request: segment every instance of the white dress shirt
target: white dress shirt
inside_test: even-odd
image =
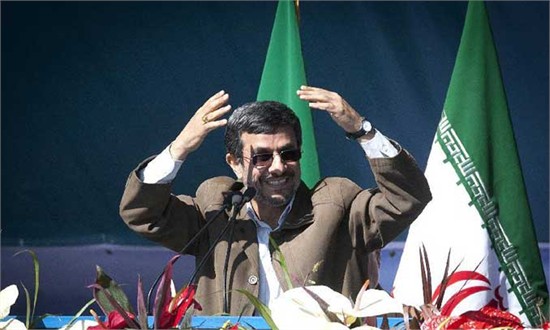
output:
[[[262,303],[268,305],[282,293],[280,284],[275,274],[269,249],[269,238],[270,234],[273,229],[266,223],[258,218],[249,201],[246,205],[248,214],[255,222],[257,229],[257,237],[259,252],[260,267],[259,290],[259,298]],[[142,182],[149,184],[164,183],[170,183],[176,176],[184,161],[172,159],[168,146],[139,172],[138,175]],[[376,130],[373,138],[369,140],[358,140],[367,158],[376,158],[393,157],[397,155],[398,151],[395,147],[386,137]],[[292,207],[294,199],[293,197],[278,220],[278,228],[283,224]]]

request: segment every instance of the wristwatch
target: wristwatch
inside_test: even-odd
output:
[[[356,140],[370,132],[372,129],[372,124],[364,118],[363,117],[361,127],[359,131],[352,133],[346,132],[346,138],[350,140]]]

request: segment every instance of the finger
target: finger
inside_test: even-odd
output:
[[[327,102],[310,102],[309,105],[309,107],[317,109],[326,111],[330,113],[336,113],[336,110],[333,103]]]
[[[224,95],[225,93],[225,91],[224,90],[220,90],[220,91],[210,97],[205,103],[207,103],[216,99]]]
[[[203,125],[212,122],[216,121],[231,110],[231,105],[227,105],[223,107],[215,110],[211,112],[207,112],[201,116],[198,114],[197,118],[199,115]]]
[[[326,90],[320,88],[312,87],[302,86],[302,88],[297,91],[297,96],[298,95],[300,99],[310,101],[312,101],[337,102],[340,97],[337,93]]]
[[[325,92],[329,92],[326,90],[321,88],[310,86],[304,85],[300,86],[300,87],[299,91],[310,92],[315,91],[320,92],[324,91]]]
[[[210,112],[220,107],[226,103],[229,97],[229,94],[222,90],[214,95],[204,103],[202,107],[198,110],[202,110],[202,112]]]
[[[224,115],[228,113],[231,109],[231,104],[230,106],[229,104],[222,107],[211,112],[206,114],[208,121],[213,121],[217,120]]]
[[[320,94],[325,93],[328,91],[318,88],[314,87],[302,86],[297,90],[297,94],[299,95],[314,94]]]
[[[297,90],[297,94],[301,99],[310,101],[319,100],[327,102],[337,102],[341,97],[337,93],[325,90],[318,88],[311,88],[313,89],[301,90]]]
[[[204,128],[209,132],[218,128],[226,125],[228,120],[226,119],[220,119],[222,120],[211,121],[204,124]]]
[[[320,102],[318,101],[325,102],[331,102],[333,101],[330,94],[324,93],[320,93],[315,91],[313,92],[308,92],[298,93],[299,98],[306,101],[313,102]]]

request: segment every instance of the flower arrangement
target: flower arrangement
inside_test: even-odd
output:
[[[87,329],[91,330],[108,329],[149,329],[147,311],[141,278],[138,277],[137,313],[135,313],[127,297],[119,285],[98,266],[97,271],[96,281],[88,287],[93,290],[93,297],[62,330]],[[196,286],[191,284],[185,287],[177,293],[173,293],[172,271],[174,262],[182,255],[176,255],[167,264],[161,277],[154,301],[153,324],[154,329],[166,329],[179,327],[183,328],[189,323],[184,321],[186,314],[190,319],[192,309],[202,309],[194,297]],[[34,311],[38,295],[39,283],[39,265],[37,256],[33,251],[25,250],[33,257],[35,280],[34,300],[31,305],[30,294],[26,287],[22,284],[27,300],[27,309],[26,322],[24,323],[15,318],[9,316],[11,306],[15,303],[19,295],[19,291],[16,285],[11,285],[0,291],[0,321],[0,330],[11,330],[34,329],[41,319],[49,315],[34,318]],[[105,321],[93,309],[89,310],[96,322],[87,320],[77,322],[77,318],[93,303],[97,304],[106,316]]]
[[[519,318],[507,311],[500,309],[496,304],[490,304],[476,311],[469,311],[457,316],[450,316],[451,308],[442,308],[442,303],[446,288],[449,286],[458,267],[449,273],[450,251],[446,264],[443,278],[437,289],[436,301],[432,300],[432,287],[429,262],[426,250],[423,246],[419,251],[424,302],[422,306],[408,306],[401,303],[382,290],[368,289],[369,281],[367,280],[356,297],[355,302],[325,286],[304,286],[293,288],[283,293],[273,304],[270,308],[257,308],[273,329],[283,330],[301,328],[330,329],[376,329],[376,318],[382,318],[380,329],[389,329],[388,322],[388,317],[403,318],[402,325],[407,329],[435,330],[446,329],[524,329],[525,327]],[[274,257],[282,266],[287,284],[290,282],[285,260],[276,246]],[[550,329],[550,321],[540,320],[539,328]],[[248,298],[254,301],[254,296]],[[259,304],[256,300],[255,306]]]
[[[137,299],[137,313],[135,313],[125,294],[115,281],[106,274],[101,268],[97,266],[97,275],[96,282],[90,286],[93,290],[95,300],[107,317],[107,321],[102,321],[94,310],[90,310],[98,324],[87,329],[91,330],[132,328],[134,329],[148,329],[148,315],[141,278],[138,278]],[[181,289],[178,293],[174,294],[172,278],[174,262],[182,255],[176,255],[167,264],[161,277],[154,300],[153,329],[167,329],[179,327],[183,328],[187,322],[181,322],[186,314],[194,308],[200,310],[201,306],[194,298],[196,290],[196,285],[190,284]]]
[[[367,279],[353,304],[348,298],[326,286],[316,285],[293,288],[285,292],[276,300],[271,308],[271,315],[278,329],[304,329],[308,328],[321,329],[370,329],[375,328],[377,322],[373,322],[373,317],[395,314],[403,314],[403,307],[384,290],[368,289],[369,282]]]
[[[425,249],[421,249],[420,256],[424,302],[423,306],[406,306],[389,295],[386,291],[369,288],[369,281],[366,280],[354,301],[326,286],[316,285],[306,278],[303,285],[291,288],[278,297],[269,308],[263,304],[252,294],[244,290],[236,290],[246,296],[264,319],[270,328],[275,330],[298,329],[362,330],[369,329],[389,329],[388,318],[402,319],[400,328],[425,330],[440,329],[524,329],[519,317],[490,304],[476,311],[469,311],[457,316],[450,316],[449,310],[442,307],[442,297],[456,269],[450,272],[448,258],[443,279],[436,290],[440,293],[433,299],[429,263]],[[167,263],[159,280],[154,300],[152,324],[148,323],[148,308],[144,294],[141,278],[138,276],[137,308],[134,309],[128,298],[118,284],[98,266],[95,282],[88,287],[92,289],[93,297],[62,330],[85,329],[93,330],[106,329],[165,329],[174,328],[185,329],[190,328],[190,321],[194,310],[201,310],[201,305],[195,300],[196,284],[190,284],[175,292],[172,276],[174,264],[181,255],[176,255]],[[37,299],[39,283],[39,266],[37,258],[33,251],[25,250],[32,256],[35,270],[35,282],[34,299],[31,305],[30,291],[23,285],[27,302],[26,323],[8,317],[11,308],[20,294],[17,286],[11,285],[0,291],[0,330],[34,329],[34,309]],[[92,308],[90,312],[96,321],[74,321],[90,306],[95,302],[106,316],[101,318]],[[284,258],[276,246],[274,257],[283,267],[287,283],[291,283]],[[247,329],[238,322],[234,324],[228,321],[219,330],[242,330]],[[550,323],[542,319],[539,328],[550,329]],[[377,325],[377,320],[382,320],[381,324]]]

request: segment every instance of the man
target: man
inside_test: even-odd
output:
[[[378,185],[377,189],[363,190],[350,180],[342,178],[324,178],[310,190],[300,181],[301,131],[298,119],[289,107],[277,102],[253,102],[236,109],[228,119],[223,118],[230,110],[229,95],[222,90],[214,95],[199,108],[175,140],[158,156],[141,164],[129,177],[120,208],[120,214],[129,227],[145,237],[178,252],[192,239],[208,220],[216,217],[200,238],[185,252],[196,256],[197,264],[204,260],[198,275],[197,299],[206,315],[227,312],[233,315],[252,315],[255,309],[238,289],[247,290],[267,305],[289,286],[280,262],[284,258],[292,282],[296,285],[312,283],[329,286],[337,291],[354,298],[366,279],[370,279],[372,287],[377,285],[378,264],[370,255],[393,239],[414,220],[431,198],[427,181],[411,156],[397,144],[388,140],[336,93],[315,87],[303,86],[296,93],[312,107],[327,112],[351,139],[356,139],[364,150]],[[232,235],[226,235],[214,246],[213,254],[205,260],[203,257],[227,224],[230,212],[224,211],[224,193],[234,187],[235,180],[227,177],[215,177],[202,183],[196,193],[196,197],[171,195],[170,185],[183,161],[199,147],[208,133],[225,125],[226,160],[238,179],[255,190],[255,196],[239,212]],[[279,248],[282,256],[275,254],[271,238]],[[225,262],[229,240],[231,244],[228,263]]]

